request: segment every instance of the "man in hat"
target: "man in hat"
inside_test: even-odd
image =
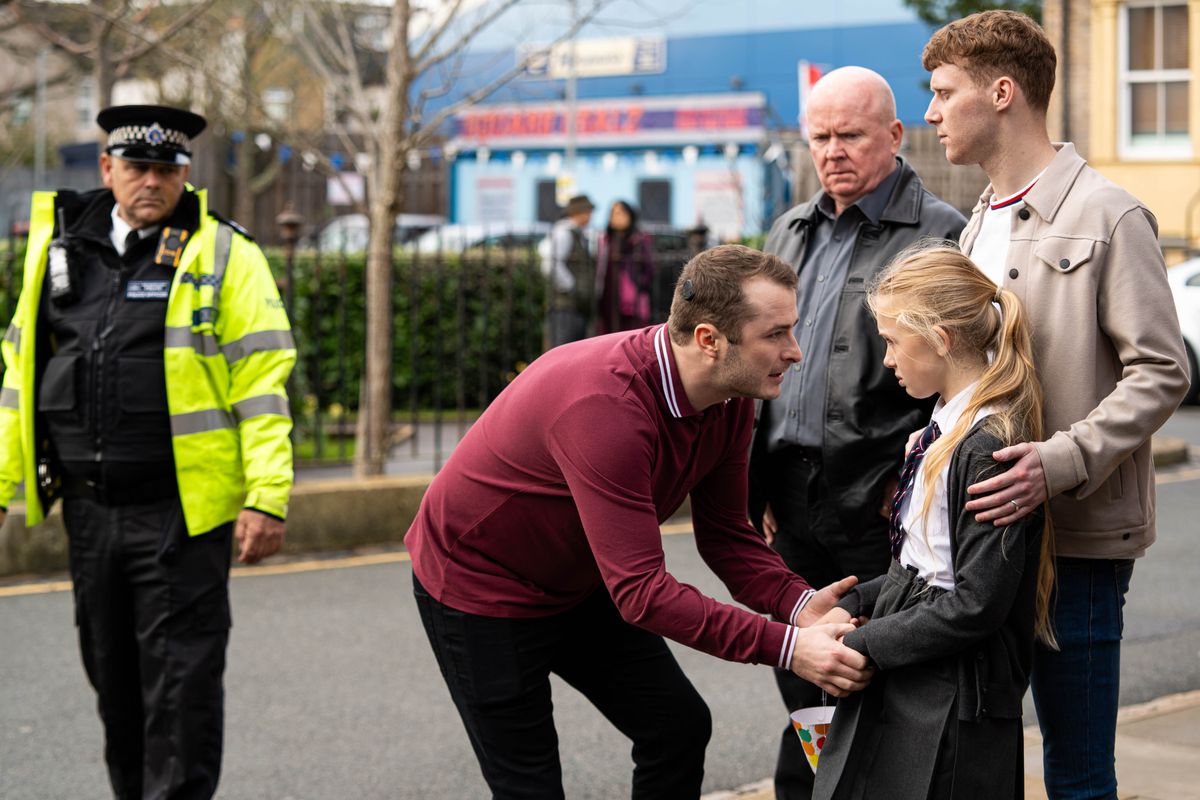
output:
[[[97,120],[110,136],[99,162],[105,188],[83,193],[64,191],[34,193],[22,294],[2,346],[6,367],[0,399],[0,506],[6,507],[24,480],[26,525],[39,524],[53,501],[62,496],[83,663],[98,696],[111,784],[118,798],[209,798],[218,784],[223,734],[223,673],[230,618],[227,583],[233,539],[241,562],[252,563],[275,552],[281,544],[292,476],[289,410],[284,386],[296,358],[288,321],[263,253],[245,232],[208,211],[206,193],[186,185],[193,139],[206,126],[204,118],[184,110],[155,106],[125,106],[103,109]]]
[[[543,254],[543,270],[548,282],[547,345],[552,347],[585,338],[588,334],[588,326],[594,303],[594,274],[595,268],[586,237],[586,229],[591,219],[594,206],[585,194],[571,197],[565,209],[563,218],[556,223],[546,241],[546,248]]]

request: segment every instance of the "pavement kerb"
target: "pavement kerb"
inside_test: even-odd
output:
[[[298,482],[291,495],[283,555],[337,551],[350,551],[365,547],[400,544],[416,513],[420,501],[432,478],[428,476],[399,477],[387,476],[365,479],[344,479]],[[44,524],[28,530],[24,524],[24,503],[12,503],[0,533],[0,578],[12,576],[36,576],[64,572],[68,569],[67,544],[59,510],[54,508]]]
[[[414,516],[422,496],[432,477],[424,476],[390,476],[362,479],[299,480],[293,489],[284,554],[315,553],[399,544]],[[31,530],[24,528],[24,504],[17,502],[12,504],[0,534],[0,578],[28,575],[32,577],[62,572],[67,569],[67,547],[60,516],[52,511],[45,524]],[[1156,466],[1166,466],[1186,462],[1189,457],[1189,445],[1185,440],[1174,437],[1155,436],[1152,443]],[[1159,479],[1190,480],[1200,476],[1200,469],[1162,472]],[[1191,448],[1193,456],[1200,461],[1200,448]]]
[[[1154,466],[1159,467],[1168,466],[1186,462],[1189,457],[1189,443],[1180,437],[1155,436],[1152,439],[1152,447]]]
[[[1118,711],[1117,734],[1119,748],[1122,727],[1167,715],[1194,709],[1200,723],[1200,689],[1165,696],[1142,703],[1123,707]],[[703,796],[702,800],[774,800],[773,780],[768,778],[735,789],[718,791]],[[1025,797],[1029,800],[1044,800],[1046,795],[1039,776],[1028,774],[1027,766],[1025,785]],[[1027,750],[1032,747],[1040,747],[1041,738],[1037,724],[1024,727],[1024,743]],[[1119,800],[1134,800],[1142,796],[1122,787],[1119,790]]]

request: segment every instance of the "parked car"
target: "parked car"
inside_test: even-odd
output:
[[[450,253],[460,253],[474,249],[530,249],[550,233],[551,225],[545,223],[505,222],[499,223],[448,224],[426,230],[414,240],[412,246],[421,254]]]
[[[335,217],[322,225],[304,241],[303,245],[315,248],[323,252],[336,252],[345,253],[366,251],[369,233],[367,215],[354,213]],[[445,224],[445,218],[438,215],[412,214],[401,214],[396,217],[393,239],[393,244],[404,244],[411,241],[430,229]]]
[[[1188,358],[1191,386],[1184,402],[1194,404],[1200,401],[1200,368],[1198,360],[1200,353],[1200,258],[1194,258],[1169,268],[1168,279],[1178,316]]]

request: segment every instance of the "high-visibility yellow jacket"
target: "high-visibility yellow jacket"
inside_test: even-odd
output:
[[[200,201],[199,229],[188,238],[168,296],[164,338],[164,365],[175,467],[184,516],[190,536],[202,534],[235,519],[243,507],[256,508],[284,519],[293,478],[291,422],[285,385],[297,356],[287,316],[264,255],[254,242],[208,213],[205,191],[188,188]],[[38,312],[54,224],[55,192],[34,193],[22,291],[15,314],[1,345],[6,369],[0,394],[0,505],[8,506],[20,481],[25,480],[27,526],[43,521],[45,497],[38,489],[38,461],[45,444],[35,440],[37,337]]]

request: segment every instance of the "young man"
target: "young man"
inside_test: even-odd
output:
[[[927,418],[933,402],[910,398],[883,365],[884,347],[860,290],[898,253],[922,238],[957,238],[966,221],[959,212],[929,192],[899,152],[903,134],[890,85],[874,71],[851,65],[830,72],[814,85],[807,108],[811,157],[822,189],[775,221],[764,249],[788,262],[798,274],[798,324],[794,332],[805,354],[803,364],[786,372],[779,398],[763,403],[750,462],[752,517],[762,517],[763,532],[790,568],[818,586],[852,574],[864,582],[886,572],[890,559],[887,525],[907,434]],[[782,727],[774,788],[778,800],[809,800],[814,776],[791,724]],[[822,704],[821,690],[784,669],[775,674],[787,710]]]
[[[589,698],[633,743],[633,798],[698,797],[711,722],[707,708],[668,651],[663,636],[725,659],[788,668],[838,696],[866,685],[867,660],[835,640],[851,626],[801,627],[816,622],[855,581],[851,577],[815,593],[785,565],[746,521],[747,462],[755,398],[777,397],[784,372],[802,357],[792,333],[796,320],[795,274],[784,261],[742,246],[722,246],[699,254],[685,268],[676,288],[668,323],[635,332],[613,334],[556,348],[533,363],[501,394],[469,432],[428,490],[406,539],[413,565],[415,593],[430,642],[494,797],[563,797],[548,674],[555,672]],[[690,493],[697,549],[739,602],[780,622],[716,601],[666,572],[659,527]]]
[[[961,238],[962,249],[995,281],[1018,294],[1031,318],[1037,367],[1044,391],[1047,440],[997,450],[996,460],[1017,462],[1010,471],[969,488],[977,497],[966,506],[980,519],[1003,527],[1049,501],[1058,553],[1054,627],[1060,649],[1037,648],[1031,682],[1044,741],[1045,782],[1050,798],[1116,798],[1114,751],[1122,609],[1134,562],[1155,539],[1154,476],[1150,438],[1175,409],[1188,388],[1186,358],[1168,287],[1154,217],[1138,200],[1088,167],[1070,144],[1051,144],[1045,114],[1055,79],[1055,51],[1039,26],[1024,14],[991,10],[951,23],[935,33],[922,54],[933,94],[925,119],[934,126],[952,164],[979,164],[991,180]]]

